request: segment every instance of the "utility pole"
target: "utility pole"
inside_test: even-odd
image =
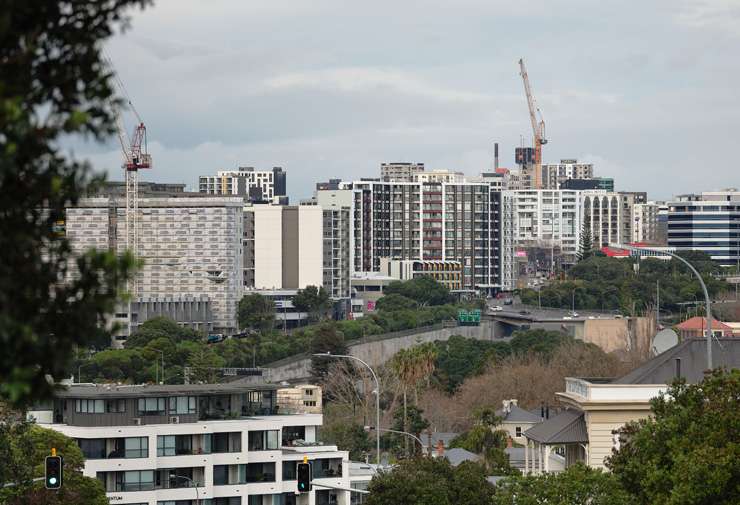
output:
[[[660,325],[660,288],[659,279],[657,279],[656,282],[656,302],[657,306],[656,315],[656,331],[659,329]]]

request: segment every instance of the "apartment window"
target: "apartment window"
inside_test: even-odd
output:
[[[139,415],[165,415],[165,398],[139,398],[138,401],[138,409]]]
[[[286,481],[297,480],[297,461],[283,461],[282,466],[282,480]]]
[[[206,445],[208,445],[211,453],[218,453],[241,452],[241,432],[226,432],[224,433],[215,433],[207,436],[208,441]]]
[[[86,459],[106,459],[106,439],[77,439],[77,443]]]
[[[279,430],[266,430],[264,431],[251,431],[248,435],[248,450],[251,451],[274,450],[278,450]]]
[[[125,412],[125,399],[116,399],[114,400],[107,400],[105,403],[105,411],[108,413],[121,413]]]
[[[76,399],[76,412],[81,413],[105,413],[105,404],[104,400]]]
[[[116,488],[120,491],[145,491],[154,489],[154,470],[136,470],[122,472],[122,480],[118,480]]]
[[[168,435],[164,436],[157,436],[157,456],[172,456],[176,455],[176,437],[173,435]]]
[[[169,408],[170,414],[192,414],[196,413],[196,397],[180,396],[182,397],[173,397],[169,398]]]
[[[124,456],[126,458],[144,458],[148,457],[148,437],[130,437],[125,439],[124,448],[125,449]]]
[[[520,426],[516,426],[515,429],[515,436],[517,437],[521,437],[522,435],[522,429]]]

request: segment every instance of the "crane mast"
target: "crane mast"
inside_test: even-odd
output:
[[[545,136],[545,123],[540,111],[536,106],[523,58],[519,60],[520,70],[520,74],[523,80],[533,134],[534,146],[534,180],[533,185],[534,189],[542,189],[542,146],[548,142]]]

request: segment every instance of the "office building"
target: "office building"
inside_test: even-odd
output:
[[[321,205],[322,199],[333,198],[350,203],[353,226],[351,235],[353,272],[380,272],[382,257],[394,260],[457,261],[462,265],[462,290],[490,292],[500,287],[500,218],[500,192],[486,182],[437,182],[431,183],[409,182],[356,181],[342,183],[343,192],[318,192],[317,197]]]
[[[425,276],[430,277],[439,283],[444,285],[453,292],[462,290],[462,265],[459,261],[415,260],[391,260],[384,257],[381,261],[381,273],[383,273],[400,280],[409,280]]]
[[[317,182],[315,187],[316,191],[320,191],[339,190],[339,184],[341,183],[341,179],[329,179],[328,181],[322,182]]]
[[[139,311],[131,314],[131,324],[135,327],[153,314],[170,311],[182,314],[181,323],[225,333],[237,330],[236,307],[243,291],[242,266],[243,202],[241,198],[204,196],[196,196],[140,198],[138,221],[139,250],[138,255],[144,262],[136,276],[133,308]],[[65,230],[75,252],[80,253],[92,247],[123,253],[126,245],[125,199],[121,198],[96,198],[82,199],[76,207],[67,208]],[[124,325],[114,339],[113,345],[120,346],[128,334],[128,309],[118,308],[116,317]],[[172,306],[170,302],[180,303],[180,307]]]
[[[199,192],[207,194],[240,196],[246,201],[256,203],[274,203],[287,204],[287,195],[286,172],[280,167],[275,167],[271,170],[259,171],[252,167],[240,167],[236,170],[226,171],[218,171],[216,176],[199,176]]]
[[[647,203],[635,203],[633,209],[633,219],[632,242],[651,244],[659,245],[659,224],[658,220],[659,206],[656,202],[649,202]]]
[[[223,384],[133,386],[103,385],[72,385],[58,392],[55,399],[46,406],[33,408],[28,415],[38,423],[76,440],[85,458],[82,474],[102,482],[110,503],[146,505],[304,505],[349,504],[349,493],[331,488],[350,488],[348,452],[319,443],[317,432],[322,423],[322,414],[316,412],[321,396],[321,390],[312,386],[298,386],[282,392],[276,385],[235,381]],[[312,463],[314,490],[297,496],[296,465],[305,457]]]
[[[559,185],[559,189],[586,190],[603,190],[613,192],[614,190],[614,182],[613,178],[609,178],[599,177],[600,178],[586,179],[568,179],[564,181]]]
[[[393,163],[381,163],[381,180],[387,182],[412,182],[415,175],[424,172],[424,163],[397,162]]]
[[[667,242],[669,247],[674,247],[679,251],[703,251],[723,266],[737,266],[740,262],[740,191],[734,188],[721,191],[705,192],[700,195],[683,195],[668,204]]]
[[[542,179],[543,189],[561,189],[561,185],[566,181],[570,179],[593,179],[593,164],[589,163],[578,163],[577,159],[563,159],[557,164],[542,164]],[[587,189],[585,188],[562,188],[565,189]]]

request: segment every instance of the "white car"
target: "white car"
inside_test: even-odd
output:
[[[503,307],[496,305],[498,306],[493,306],[489,307],[489,311],[495,312],[502,311],[503,309]]]

